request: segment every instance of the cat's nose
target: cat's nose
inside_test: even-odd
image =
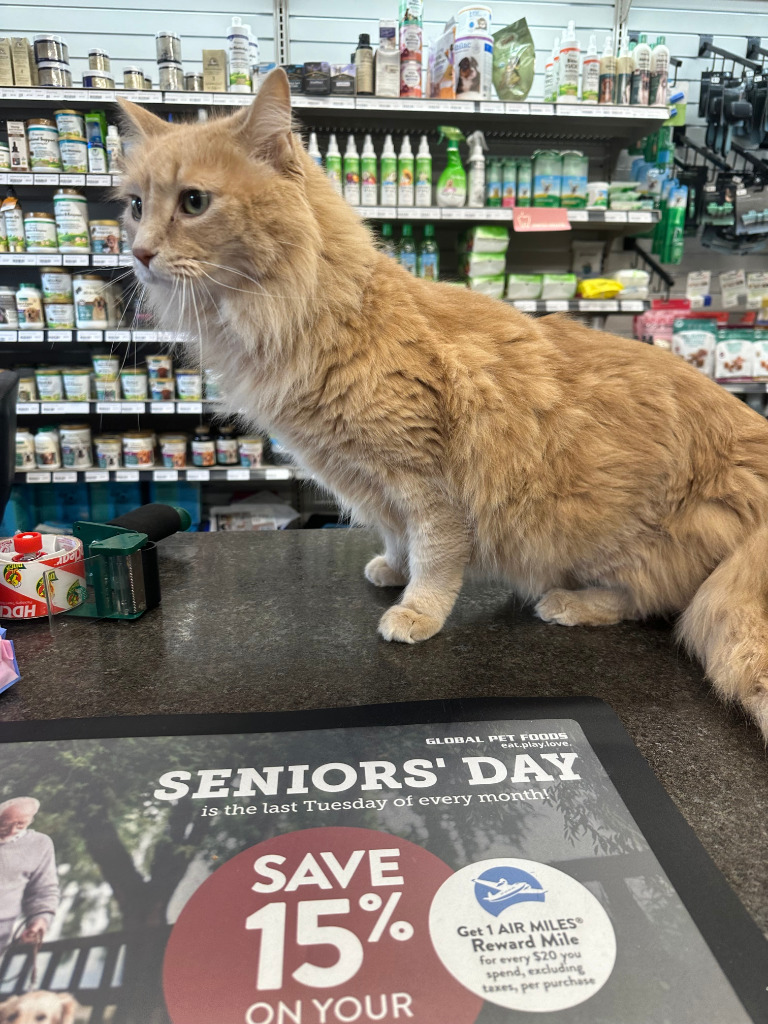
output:
[[[149,268],[150,262],[157,253],[141,247],[135,247],[131,250],[133,254],[145,267]]]

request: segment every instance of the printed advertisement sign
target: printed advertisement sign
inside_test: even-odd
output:
[[[470,714],[413,720],[415,706],[377,718],[377,708],[272,717],[263,732],[256,716],[154,720],[99,723],[40,723],[45,739],[28,740],[29,725],[3,727],[0,737],[0,946],[0,1020],[32,1020],[45,999],[63,1007],[61,1020],[105,1024],[336,1024],[346,1022],[601,1024],[750,1024],[756,995],[738,991],[739,981],[717,957],[601,760],[602,740],[593,745],[578,702],[550,702],[550,714],[527,715],[525,702],[504,701],[504,715]],[[766,986],[766,949],[733,896],[707,881],[708,900],[724,899],[720,931],[744,929],[739,959],[755,957],[755,991]],[[671,835],[682,855],[694,839]],[[616,736],[637,757],[617,723]]]

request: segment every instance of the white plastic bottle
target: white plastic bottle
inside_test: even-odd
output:
[[[343,162],[344,197],[351,206],[357,207],[361,205],[360,172],[360,158],[356,146],[354,135],[349,134]]]
[[[322,158],[319,147],[316,132],[311,132],[308,147],[308,154],[318,166],[322,166]]]
[[[559,84],[560,70],[560,37],[555,39],[553,47],[552,89],[551,93],[547,98],[547,102],[556,103]]]
[[[342,174],[342,160],[335,134],[332,133],[329,138],[328,148],[325,161],[326,175],[339,196],[343,195]]]
[[[110,173],[118,173],[120,166],[120,160],[122,156],[123,149],[117,126],[115,125],[109,125],[107,131],[106,144],[106,148],[108,163],[108,169]]]
[[[361,205],[365,207],[377,206],[378,197],[378,163],[371,135],[366,134],[362,151],[360,164],[361,170],[360,176],[361,182]]]
[[[669,97],[668,83],[670,59],[670,51],[666,45],[664,36],[659,36],[652,51],[651,64],[650,106],[667,106]]]
[[[471,208],[481,208],[485,207],[486,191],[486,172],[484,151],[487,147],[483,135],[479,130],[469,136],[467,140],[470,147],[469,158],[469,172],[467,198],[467,206]]]
[[[387,207],[397,207],[398,185],[397,158],[391,134],[386,134],[380,162],[381,205]]]
[[[600,71],[600,59],[597,52],[596,35],[591,34],[587,52],[584,56],[582,64],[582,89],[581,102],[595,104],[598,102]]]
[[[578,98],[580,71],[580,46],[575,34],[575,21],[570,21],[565,36],[561,42],[559,72],[558,94],[557,98],[558,102],[578,103]]]
[[[250,33],[248,27],[243,25],[240,17],[233,16],[228,36],[229,50],[229,91],[235,93],[251,93],[250,66]]]
[[[432,203],[432,159],[426,134],[422,135],[415,162],[415,206],[420,207],[430,207]]]
[[[414,207],[415,191],[414,174],[415,168],[414,156],[411,147],[409,135],[404,135],[398,159],[398,206],[405,207]]]
[[[631,90],[631,97],[630,101],[632,105],[648,106],[650,98],[651,61],[651,49],[647,42],[647,36],[642,34],[633,54],[635,65],[632,73]]]
[[[543,95],[544,102],[550,102],[553,91],[554,75],[554,63],[555,53],[554,47],[545,64]]]

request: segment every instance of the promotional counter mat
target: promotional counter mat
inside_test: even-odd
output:
[[[0,1020],[51,1019],[49,1001],[61,1005],[61,1020],[105,1024],[395,1024],[749,1024],[768,1022],[768,945],[606,704],[585,698],[434,701],[279,714],[91,719],[0,724]],[[25,923],[47,930],[42,945],[23,944]]]

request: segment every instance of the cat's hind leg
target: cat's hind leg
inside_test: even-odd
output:
[[[568,626],[588,626],[611,625],[627,619],[637,619],[639,615],[629,594],[624,590],[616,588],[591,587],[579,590],[553,589],[544,594],[535,606],[535,612],[542,620]]]

